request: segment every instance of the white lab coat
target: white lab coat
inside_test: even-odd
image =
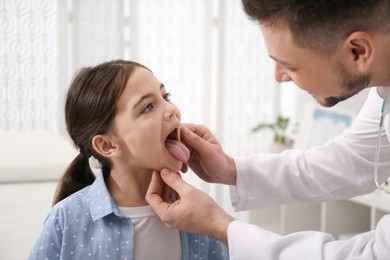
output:
[[[374,87],[351,128],[323,146],[306,150],[288,150],[278,155],[266,154],[260,154],[242,158],[236,158],[237,178],[236,185],[230,187],[231,200],[235,210],[247,210],[262,207],[296,203],[316,203],[333,200],[350,198],[359,195],[369,193],[375,190],[375,185],[373,177],[375,152],[382,100]],[[265,230],[260,227],[237,220],[231,223],[228,228],[228,237],[230,258],[243,260],[262,259],[320,260],[375,259],[386,260],[390,259],[390,214],[380,220],[375,230],[357,235],[347,241],[336,240],[329,234],[313,231],[305,231],[282,236]],[[389,120],[387,115],[381,145],[379,164],[379,179],[381,184],[390,176],[390,154],[389,135],[385,138],[386,132],[389,133]],[[390,88],[382,88],[381,97],[390,98]],[[388,104],[386,110],[390,111]]]

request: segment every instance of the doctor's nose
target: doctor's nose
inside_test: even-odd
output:
[[[291,77],[289,75],[284,69],[280,67],[280,65],[276,63],[275,66],[275,80],[280,83],[283,82],[287,82],[291,81]]]
[[[169,120],[173,117],[180,119],[180,112],[177,106],[171,103],[167,103],[166,106],[166,110],[164,112],[164,118],[165,120]]]

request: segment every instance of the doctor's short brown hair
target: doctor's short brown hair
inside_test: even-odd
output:
[[[318,53],[327,54],[332,54],[340,42],[352,32],[360,31],[386,33],[390,33],[390,0],[242,0],[244,9],[249,18],[257,22],[266,26],[281,25],[287,25],[291,31],[293,39],[299,47],[309,49]]]

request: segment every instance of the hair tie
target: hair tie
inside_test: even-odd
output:
[[[88,152],[84,153],[81,153],[83,157],[88,158],[92,156],[92,154]]]
[[[79,145],[80,151],[80,153],[83,157],[88,158],[92,156],[92,154],[90,150],[91,149],[85,149],[83,145]]]

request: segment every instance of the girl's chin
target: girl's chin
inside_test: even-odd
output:
[[[178,172],[180,171],[183,165],[183,162],[182,162],[176,158],[170,153],[167,151],[166,151],[168,155],[163,158],[162,165],[162,169],[165,168],[169,169],[173,171]]]
[[[169,167],[172,171],[179,172],[183,165],[184,164],[180,161],[176,161],[178,162],[176,164],[171,166],[172,167]]]
[[[183,165],[184,164],[180,161],[176,160],[175,161],[168,164],[163,168],[167,168],[175,172],[179,172],[181,169]]]

